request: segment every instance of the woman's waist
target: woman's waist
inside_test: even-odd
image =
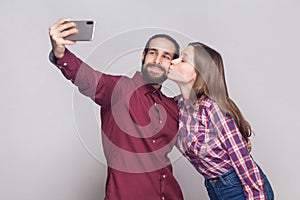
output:
[[[197,171],[205,177],[205,179],[210,179],[218,177],[224,175],[231,170],[233,170],[234,169],[231,163],[230,159],[212,158],[207,156],[204,158],[200,158],[194,155],[189,154],[184,154],[185,156],[196,169]]]

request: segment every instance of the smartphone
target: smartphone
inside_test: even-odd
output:
[[[74,22],[78,31],[76,34],[73,34],[65,38],[65,39],[75,41],[89,41],[93,40],[95,27],[95,21],[93,20],[74,20],[71,22]]]

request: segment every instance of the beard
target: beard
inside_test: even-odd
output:
[[[147,83],[157,84],[159,83],[163,83],[167,78],[167,74],[166,70],[162,66],[158,64],[149,63],[142,66],[142,70],[141,71],[143,76]],[[158,77],[156,72],[154,72],[150,71],[147,69],[151,67],[156,67],[162,70],[163,74],[159,76]]]

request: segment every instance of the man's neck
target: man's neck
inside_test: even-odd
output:
[[[162,84],[155,83],[157,84],[152,84],[152,85],[155,89],[159,89],[162,85]]]

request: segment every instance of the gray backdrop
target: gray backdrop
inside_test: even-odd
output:
[[[96,68],[109,72],[131,75],[133,71],[139,69],[141,56],[141,48],[145,43],[151,31],[166,31],[179,40],[181,46],[185,46],[189,39],[203,42],[215,48],[223,55],[226,71],[226,76],[230,94],[251,124],[256,134],[252,139],[253,147],[252,155],[267,174],[275,192],[276,199],[284,200],[291,199],[300,199],[300,195],[297,191],[300,165],[298,152],[300,148],[298,134],[300,126],[298,113],[300,96],[297,87],[299,83],[299,69],[298,58],[300,41],[299,34],[300,2],[295,0],[263,1],[258,0],[246,1],[231,0],[225,1],[146,1],[94,1],[88,0],[79,2],[68,0],[40,1],[2,0],[0,4],[1,25],[0,70],[1,77],[0,82],[1,99],[0,104],[0,129],[1,133],[0,148],[0,199],[11,200],[96,200],[103,199],[106,173],[106,169],[99,137],[98,108],[88,99],[81,96],[70,82],[66,81],[59,71],[49,63],[48,56],[50,45],[47,28],[61,17],[69,17],[73,19],[93,19],[97,21],[95,36],[93,42],[81,42],[69,48]],[[179,153],[175,148],[171,156],[174,166],[174,172],[182,188],[186,199],[208,199],[203,183],[203,179]],[[179,91],[174,84],[166,82],[165,90],[170,95],[175,95]],[[125,47],[123,53],[114,51],[116,46]],[[103,62],[109,65],[99,67]],[[129,36],[129,40],[123,39]],[[121,42],[117,44],[119,38]]]

